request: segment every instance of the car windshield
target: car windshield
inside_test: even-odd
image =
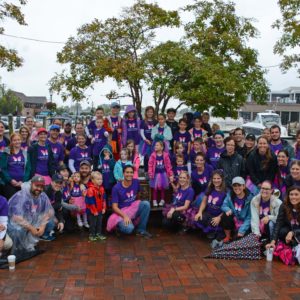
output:
[[[280,124],[280,117],[277,115],[262,115],[261,118],[262,116],[262,121],[264,125],[273,124]]]

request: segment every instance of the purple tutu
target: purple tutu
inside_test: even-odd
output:
[[[196,221],[194,221],[195,227],[198,228],[203,229],[201,230],[205,233],[219,233],[223,232],[223,228],[220,225],[216,226],[212,226],[211,224],[212,218],[216,217],[214,216],[209,213],[204,211],[202,216],[202,220]]]
[[[166,172],[161,172],[163,173],[159,173],[155,174],[154,178],[152,179],[150,179],[150,187],[154,189],[161,190],[170,188],[169,187],[169,180],[167,176]]]
[[[193,229],[198,228],[195,224],[196,224],[195,219],[195,217],[199,210],[199,207],[193,207],[189,208],[186,214],[186,223],[188,227],[193,228]]]
[[[139,153],[143,156],[147,156],[145,155],[150,156],[151,154],[151,149],[152,149],[151,145],[147,144],[144,140],[142,140],[139,145]]]

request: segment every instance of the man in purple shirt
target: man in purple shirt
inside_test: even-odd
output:
[[[281,138],[281,130],[279,126],[277,125],[272,125],[270,129],[271,139],[270,144],[270,148],[276,156],[280,150],[287,150],[289,154],[289,159],[293,159],[295,155],[293,147],[285,140]]]
[[[58,125],[51,125],[50,128],[50,134],[47,142],[50,146],[51,147],[55,163],[55,164],[58,170],[59,165],[63,164],[64,158],[64,149],[63,145],[59,142],[59,138],[60,128]]]

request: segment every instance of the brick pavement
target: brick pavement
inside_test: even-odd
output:
[[[110,234],[106,242],[89,243],[85,232],[60,236],[56,241],[49,243],[41,242],[41,248],[47,248],[47,252],[41,255],[17,265],[16,271],[0,270],[0,299],[112,299],[116,300],[123,299],[192,299],[300,299],[300,267],[288,267],[279,262],[268,263],[264,260],[258,261],[229,261],[202,259],[210,250],[207,241],[193,233],[179,236],[159,228],[154,228],[155,238],[148,240],[134,236],[118,238]]]

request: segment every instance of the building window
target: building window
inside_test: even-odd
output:
[[[281,115],[281,119],[282,125],[287,125],[289,122],[289,112],[285,111],[282,111]]]
[[[299,122],[299,112],[291,112],[291,115],[290,122]]]

